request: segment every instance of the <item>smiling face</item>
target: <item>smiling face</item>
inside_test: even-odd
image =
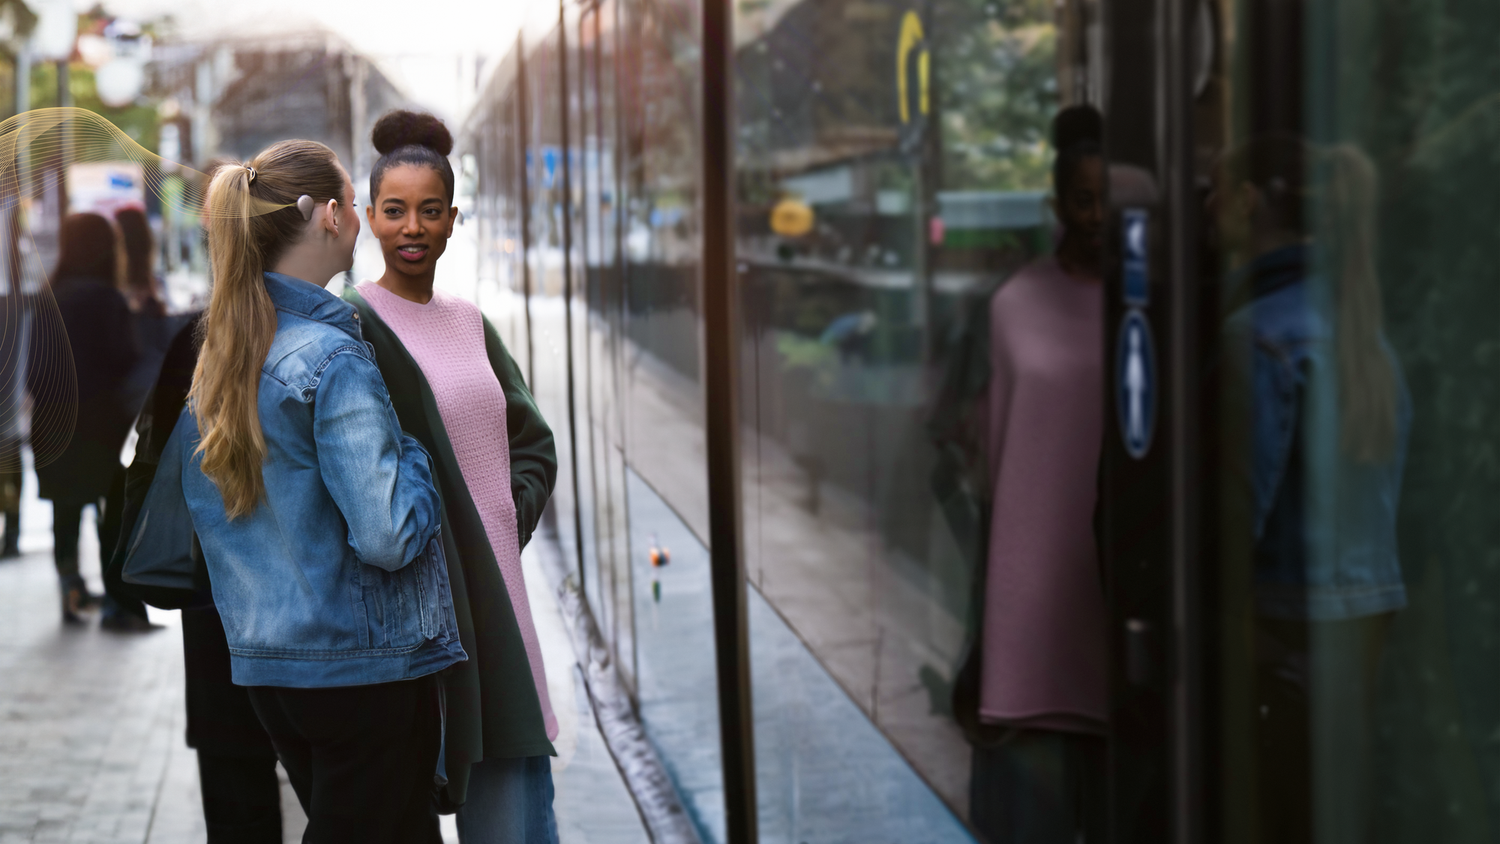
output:
[[[372,233],[380,242],[388,276],[393,273],[416,280],[430,280],[435,271],[435,264],[444,252],[455,222],[457,209],[450,206],[440,174],[431,168],[412,165],[401,165],[386,171],[380,184],[380,192],[367,212]]]

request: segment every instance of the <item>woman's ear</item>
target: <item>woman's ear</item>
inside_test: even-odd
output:
[[[369,225],[373,226],[375,219],[375,208],[373,202],[366,205],[366,215]]]
[[[449,209],[449,220],[446,229],[445,237],[451,237],[454,231],[455,225],[461,223],[461,213],[456,205]]]
[[[325,213],[323,221],[323,227],[331,233],[336,239],[339,235],[338,218],[338,201],[335,199],[329,199],[325,207]]]

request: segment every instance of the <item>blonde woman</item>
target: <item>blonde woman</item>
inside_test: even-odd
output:
[[[244,685],[310,820],[303,841],[439,842],[431,792],[440,752],[439,695],[434,673],[463,660],[441,551],[433,552],[441,513],[427,452],[401,430],[353,308],[322,288],[331,277],[350,268],[359,225],[349,178],[330,149],[308,140],[277,143],[244,164],[219,168],[209,187],[209,244],[215,283],[186,412],[183,487],[226,633],[234,684]]]

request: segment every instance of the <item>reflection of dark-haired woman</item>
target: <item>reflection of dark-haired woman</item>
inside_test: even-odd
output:
[[[987,444],[992,494],[980,650],[978,719],[993,738],[976,742],[971,797],[971,822],[992,841],[1045,844],[1096,840],[1103,805],[1104,741],[1108,719],[1105,608],[1092,526],[1102,431],[1103,299],[1100,262],[1104,216],[1106,166],[1102,152],[1102,117],[1090,106],[1075,106],[1062,111],[1053,122],[1055,211],[1062,228],[1057,250],[1025,267],[997,290],[990,303],[990,370]]]
[[[37,468],[40,497],[54,501],[54,558],[62,589],[62,617],[67,624],[80,622],[78,612],[92,600],[79,573],[78,549],[82,510],[91,504],[98,510],[119,465],[119,455],[134,414],[123,397],[124,380],[140,356],[127,303],[117,287],[118,270],[116,230],[108,220],[90,212],[69,215],[62,224],[58,264],[49,281],[67,335],[77,379],[77,422],[71,441],[54,462]],[[48,374],[32,367],[27,374],[28,388],[37,402],[50,393],[37,380]],[[42,358],[34,353],[27,358],[34,363]]]
[[[1225,156],[1211,206],[1232,267],[1226,292],[1234,306],[1225,326],[1226,383],[1231,429],[1241,433],[1229,444],[1239,511],[1252,536],[1260,841],[1290,844],[1314,841],[1313,795],[1317,795],[1319,824],[1326,818],[1346,841],[1371,841],[1367,790],[1369,722],[1385,628],[1407,599],[1397,551],[1395,521],[1412,410],[1398,360],[1383,333],[1380,289],[1374,259],[1375,172],[1366,156],[1349,146],[1317,151],[1292,136],[1267,136],[1251,142]]]

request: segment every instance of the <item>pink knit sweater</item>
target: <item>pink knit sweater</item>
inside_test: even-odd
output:
[[[532,676],[541,705],[548,739],[557,739],[558,724],[550,703],[545,673],[521,567],[516,508],[510,484],[510,459],[506,420],[506,398],[486,355],[482,317],[476,305],[437,290],[427,305],[410,302],[366,280],[356,290],[394,332],[423,373],[433,395],[465,483],[477,509],[503,577],[529,659]]]
[[[1106,610],[1092,525],[1103,424],[1103,292],[1099,281],[1073,278],[1050,257],[1033,262],[1000,287],[991,302],[991,366],[988,451],[994,492],[983,625],[983,665],[980,714],[984,720],[1024,727],[1086,733],[1105,733],[1108,716]]]

